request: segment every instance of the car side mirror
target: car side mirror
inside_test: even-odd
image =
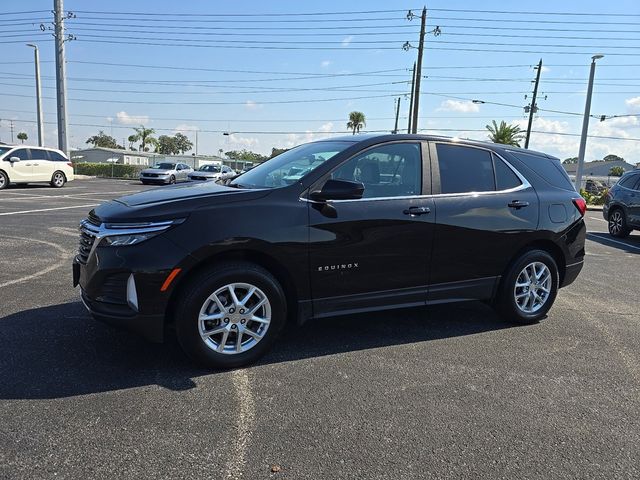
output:
[[[308,195],[311,200],[323,202],[329,200],[345,200],[358,199],[362,198],[364,191],[364,185],[360,182],[344,180],[328,179],[320,190],[313,191]]]
[[[19,162],[21,161],[19,157],[15,156],[13,156],[9,158],[9,161],[13,163],[15,162]]]

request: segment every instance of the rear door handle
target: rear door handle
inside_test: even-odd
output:
[[[519,209],[530,205],[529,202],[524,201],[514,200],[507,205],[511,208]]]
[[[430,213],[430,209],[427,207],[420,207],[414,206],[407,209],[406,209],[402,212],[406,215],[415,216],[417,216]]]

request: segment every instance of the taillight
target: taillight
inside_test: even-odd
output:
[[[572,199],[573,203],[580,213],[581,216],[584,216],[586,211],[587,207],[586,201],[581,197],[577,198]]]

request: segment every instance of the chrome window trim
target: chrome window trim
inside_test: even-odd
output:
[[[422,195],[404,196],[382,197],[354,199],[342,200],[327,200],[327,202],[321,202],[310,200],[301,196],[300,200],[315,204],[330,203],[360,202],[365,201],[401,200],[412,199],[424,199],[450,197],[475,196],[510,193],[516,192],[531,188],[530,182],[509,162],[502,156],[489,148],[473,146],[474,145],[459,145],[469,148],[474,148],[487,151],[502,160],[516,175],[522,183],[518,186],[510,189],[489,191],[473,192],[446,193]],[[434,143],[453,144],[450,142],[432,142]]]

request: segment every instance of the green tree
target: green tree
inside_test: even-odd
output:
[[[133,144],[139,141],[140,139],[139,135],[135,134],[131,134],[127,139],[129,143],[129,149],[135,151],[135,149],[133,146]]]
[[[364,113],[357,111],[353,111],[349,113],[349,120],[347,123],[347,128],[353,130],[353,134],[359,133],[360,129],[366,125],[366,119]]]
[[[179,153],[176,144],[174,137],[165,135],[160,135],[157,140],[157,145],[156,152],[167,155],[171,155]]]
[[[157,139],[152,136],[155,132],[155,130],[151,128],[145,128],[142,124],[140,128],[134,128],[137,136],[140,143],[139,151],[149,151],[149,146],[156,146],[158,142]]]
[[[609,173],[610,176],[614,176],[619,177],[623,175],[624,174],[624,170],[623,167],[619,166],[615,166],[610,168]]]
[[[608,154],[610,155],[606,155],[603,159],[603,161],[624,161],[624,158],[618,156],[614,154]]]
[[[28,138],[27,134],[25,132],[21,132],[17,134],[17,138],[22,141],[21,142],[23,145],[25,140],[26,141]]]
[[[173,138],[174,138],[175,147],[179,153],[183,154],[188,151],[192,149],[193,145],[189,138],[181,133],[176,133]]]
[[[489,132],[489,139],[494,143],[510,145],[520,147],[519,141],[524,137],[519,126],[515,125],[508,125],[505,121],[501,121],[499,126],[494,119],[491,125],[486,125],[486,128]]]
[[[273,158],[289,150],[290,149],[284,148],[279,148],[273,147],[272,150],[270,158]]]
[[[123,149],[123,147],[117,144],[116,139],[106,134],[102,130],[96,135],[92,136],[87,139],[86,144],[91,144],[95,147],[108,148],[119,149]]]
[[[572,164],[576,164],[578,161],[578,157],[572,157],[565,159],[562,163],[566,165]]]
[[[224,153],[229,159],[234,160],[238,160],[256,162],[261,162],[269,158],[264,155],[243,149],[244,150],[238,151],[229,151]]]

